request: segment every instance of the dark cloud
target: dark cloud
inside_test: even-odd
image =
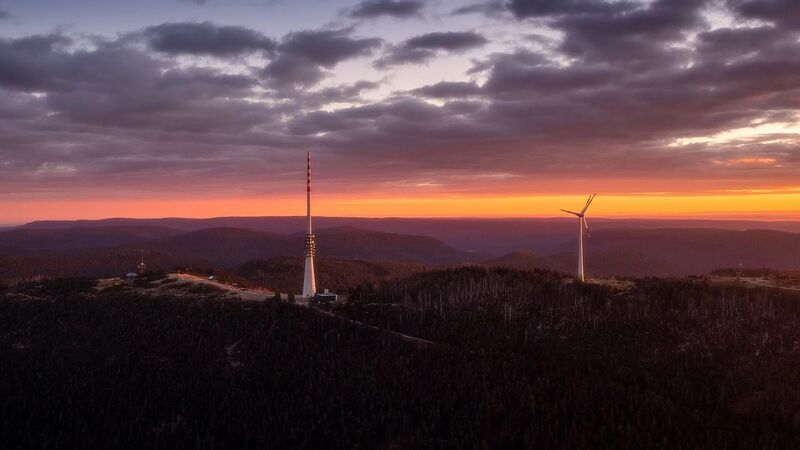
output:
[[[31,89],[44,88],[57,82],[57,72],[65,63],[65,54],[55,50],[69,44],[72,40],[60,34],[38,35],[13,40],[7,39],[0,39],[0,85],[20,89]]]
[[[566,14],[555,19],[551,25],[565,33],[561,48],[568,55],[604,63],[624,64],[635,70],[646,70],[665,64],[673,64],[687,55],[682,46],[672,46],[671,43],[682,43],[687,33],[701,29],[706,25],[700,13],[707,2],[703,0],[656,0],[645,6],[638,4],[614,3],[612,7],[590,14]]]
[[[392,48],[374,64],[381,69],[390,66],[411,63],[420,64],[428,61],[437,55],[437,51],[460,52],[485,45],[488,41],[483,35],[473,32],[434,32],[413,37]]]
[[[142,33],[148,44],[154,50],[166,53],[200,55],[208,55],[220,57],[229,57],[256,51],[273,51],[276,45],[274,41],[266,36],[248,28],[237,26],[221,26],[208,22],[196,23],[186,22],[184,23],[167,23],[146,28]]]
[[[682,37],[683,33],[690,31],[704,23],[700,15],[701,10],[708,2],[704,0],[656,0],[645,6],[638,5],[634,6],[621,2],[613,3],[595,13],[568,14],[556,20],[555,26],[569,34],[580,34],[586,37],[593,37],[603,39],[618,39],[634,36],[639,36],[655,39],[665,39],[669,40]]]
[[[443,81],[438,83],[411,90],[412,94],[424,97],[433,98],[461,98],[479,95],[482,91],[475,83],[467,82],[449,82]]]
[[[794,36],[786,33],[777,28],[770,26],[762,27],[733,29],[729,28],[722,28],[711,31],[699,33],[697,37],[697,49],[705,58],[709,58],[726,60],[739,57],[744,57],[750,54],[758,53],[775,45],[781,43],[791,48]]]
[[[377,38],[361,38],[353,37],[351,28],[330,30],[309,30],[290,33],[282,39],[279,49],[282,53],[304,58],[321,66],[330,68],[344,60],[360,56],[368,56],[383,42]]]
[[[282,89],[313,86],[323,79],[325,75],[324,69],[329,69],[341,62],[352,58],[371,55],[382,43],[381,39],[354,37],[352,28],[331,30],[309,30],[290,33],[282,39],[277,48],[277,56],[264,69],[262,73],[274,87]]]
[[[424,2],[417,0],[364,0],[358,4],[349,11],[349,16],[358,19],[369,19],[384,16],[389,16],[399,18],[408,18],[417,16],[421,16],[421,11],[424,6]]]
[[[788,28],[800,29],[800,3],[795,0],[728,0],[729,6],[737,13],[744,18],[764,20]]]
[[[428,49],[412,48],[401,46],[390,49],[384,56],[374,62],[375,67],[382,69],[397,65],[408,64],[422,64],[432,59],[436,56],[436,52]]]
[[[277,57],[264,68],[261,73],[268,81],[270,85],[280,90],[285,90],[297,87],[311,87],[323,80],[325,76],[325,72],[321,66],[305,58],[299,56],[288,54],[284,54]]]
[[[459,7],[450,12],[451,15],[480,14],[492,17],[496,17],[500,16],[507,11],[505,3],[499,0],[494,0],[496,1],[481,2],[469,4],[465,6]]]
[[[456,51],[479,47],[489,42],[485,37],[480,34],[473,32],[434,32],[421,35],[408,39],[403,45],[410,48],[438,50]]]
[[[532,66],[551,64],[543,54],[528,50],[517,49],[506,53],[493,53],[483,60],[472,60],[473,64],[472,68],[468,70],[468,74],[474,75],[494,68],[497,64],[506,64]]]
[[[580,16],[599,14],[618,14],[629,10],[634,7],[635,3],[630,1],[623,1],[611,2],[603,0],[512,0],[507,3],[508,9],[518,18],[539,17],[569,15],[582,15]]]
[[[532,65],[521,64],[512,57],[498,61],[491,70],[489,78],[483,87],[487,92],[497,95],[509,94],[513,96],[528,95],[551,95],[566,91],[574,92],[579,89],[596,88],[607,84],[619,79],[624,73],[619,70],[605,66],[588,66],[562,67],[550,65]]]

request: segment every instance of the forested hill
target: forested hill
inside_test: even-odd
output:
[[[328,289],[332,292],[346,293],[348,289],[361,285],[369,285],[389,279],[400,278],[418,272],[426,270],[425,266],[416,263],[382,262],[340,259],[320,257],[315,259],[315,270],[318,290]],[[236,269],[237,274],[260,285],[279,292],[302,292],[305,258],[299,257],[277,257],[247,261]]]
[[[282,302],[243,302],[223,300],[211,293],[150,296],[122,286],[97,290],[88,280],[54,280],[0,289],[0,367],[4,368],[0,392],[0,440],[5,448],[171,448],[424,449],[727,448],[798,448],[800,444],[800,391],[796,390],[800,301],[792,292],[709,285],[703,282],[648,279],[612,287],[577,284],[557,273],[471,268],[420,273],[351,290],[349,304],[331,313],[434,341],[428,345],[412,344],[386,332]]]
[[[53,229],[49,228],[33,229],[19,228],[4,231],[0,230],[0,248],[34,251],[60,251],[74,249],[85,249],[107,248],[162,239],[180,234],[180,231],[172,228],[157,226],[145,226],[122,225],[118,226],[74,228]]]

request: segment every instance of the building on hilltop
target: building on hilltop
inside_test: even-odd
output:
[[[143,251],[140,251],[140,262],[137,267],[137,271],[140,275],[145,273],[147,271],[147,267],[144,261],[143,255]]]

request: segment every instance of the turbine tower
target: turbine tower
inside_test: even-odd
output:
[[[579,244],[578,263],[577,274],[578,278],[581,282],[585,282],[584,263],[584,246],[583,241],[584,229],[588,237],[589,235],[590,237],[587,222],[586,224],[585,214],[596,195],[597,194],[592,194],[588,199],[583,209],[579,212],[575,212],[563,209],[560,210],[578,217],[579,231]]]
[[[316,293],[316,288],[314,268],[315,243],[312,229],[311,206],[311,157],[309,151],[307,157],[307,232],[305,236],[305,267],[303,288],[302,292],[302,296],[306,298],[312,298]]]

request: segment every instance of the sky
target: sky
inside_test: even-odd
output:
[[[795,0],[177,0],[0,0],[0,225],[36,220],[117,217],[303,215],[306,151],[313,155],[315,213],[323,215],[379,217],[550,217],[581,206],[589,193],[598,192],[592,213],[608,217],[671,217],[800,219],[800,4]]]

